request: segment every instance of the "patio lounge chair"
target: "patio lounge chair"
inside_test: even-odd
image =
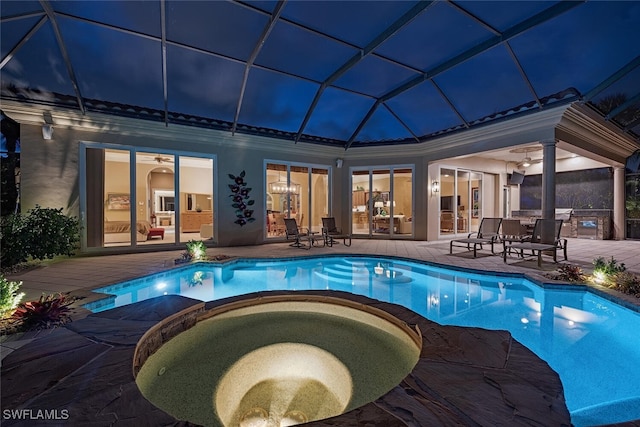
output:
[[[297,248],[303,248],[310,249],[312,242],[312,236],[309,231],[309,230],[303,227],[299,227],[295,218],[284,218],[284,222],[286,227],[285,231],[287,240],[293,240],[295,241],[289,245]],[[305,239],[309,244],[302,243]]]
[[[567,260],[567,239],[561,239],[560,236],[563,220],[547,219],[537,219],[534,228],[533,233],[528,241],[511,243],[507,245],[506,241],[503,242],[503,260],[506,264],[507,253],[514,249],[519,250],[520,257],[524,257],[524,250],[530,250],[535,257],[537,252],[537,266],[541,267],[543,253],[551,254],[555,263],[557,263],[557,250],[563,250],[564,260]]]
[[[517,219],[503,219],[501,227],[500,239],[505,243],[523,242],[527,240],[531,237],[527,230],[527,226],[521,223],[521,221]]]
[[[468,250],[471,250],[471,245],[473,245],[473,257],[477,257],[477,248],[479,245],[482,250],[482,245],[490,245],[492,254],[495,254],[494,249],[494,245],[500,241],[498,233],[502,222],[502,218],[482,218],[479,229],[477,233],[475,232],[469,233],[467,238],[450,240],[450,255],[452,253],[453,246],[466,246]],[[475,233],[476,237],[472,237]]]
[[[347,233],[343,233],[340,228],[336,227],[335,218],[333,217],[323,217],[322,220],[323,226],[322,231],[325,244],[326,245],[331,247],[334,244],[338,244],[338,239],[342,239],[345,246],[351,246],[351,234]]]

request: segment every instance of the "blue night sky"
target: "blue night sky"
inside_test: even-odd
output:
[[[560,1],[464,1],[424,3],[413,1],[288,1],[262,44],[260,40],[278,3],[271,1],[250,2],[216,1],[166,1],[165,10],[167,105],[168,111],[234,122],[248,62],[252,57],[238,119],[238,123],[340,140],[362,142],[418,138],[504,111],[573,87],[584,96],[625,66],[629,73],[585,101],[595,101],[615,93],[631,99],[640,92],[640,1],[572,2],[567,11],[554,12]],[[4,98],[8,87],[22,96],[51,101],[58,94],[164,110],[161,2],[149,1],[52,1],[53,15],[69,58],[67,65],[50,19],[38,1],[3,1],[1,5],[0,50],[4,62],[0,74]],[[388,29],[409,11],[414,13],[396,28]],[[539,13],[543,18],[538,25],[528,23]],[[74,73],[79,93],[75,91],[68,68]],[[42,21],[25,43],[20,42]]]

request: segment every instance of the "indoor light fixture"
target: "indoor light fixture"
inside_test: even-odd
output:
[[[294,184],[288,185],[286,179],[282,179],[278,173],[278,181],[272,182],[268,184],[269,193],[274,194],[283,194],[290,193],[296,195],[300,193],[301,186],[298,184]]]
[[[525,157],[521,162],[517,164],[520,167],[527,167],[531,166],[531,159],[528,155],[528,152],[525,148]]]
[[[376,215],[380,215],[380,213],[382,209],[384,206],[384,202],[382,201],[376,201],[374,204],[374,208],[376,208]]]
[[[438,181],[432,181],[432,192],[435,193],[439,193],[440,187],[440,185]]]

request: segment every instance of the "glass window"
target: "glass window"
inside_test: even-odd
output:
[[[470,179],[470,173],[467,171],[458,170],[456,173],[457,180],[456,184],[457,206],[454,210],[454,214],[457,220],[456,223],[456,232],[463,233],[468,232],[469,228],[468,213],[471,205],[470,194],[471,190]]]
[[[470,225],[470,231],[478,231],[480,222],[483,216],[483,173],[471,172],[470,175],[470,185],[471,191],[468,217],[467,219]]]
[[[298,225],[309,229],[310,216],[309,211],[309,198],[310,194],[309,179],[309,168],[305,166],[290,166],[289,184],[289,198],[290,202],[288,206],[289,214],[289,218],[295,218]]]
[[[85,175],[84,179],[86,191],[85,203],[86,207],[86,221],[85,234],[88,248],[97,248],[105,246],[131,246],[131,205],[130,152],[126,150],[107,149],[90,147],[85,150]]]
[[[443,168],[440,171],[440,190],[439,194],[440,200],[440,233],[455,233],[457,228],[456,215],[455,213],[457,208],[456,187],[455,170]]]
[[[284,218],[295,218],[299,227],[304,227],[316,232],[321,232],[322,226],[322,217],[327,216],[330,210],[329,205],[329,169],[320,167],[313,167],[308,165],[267,162],[265,172],[266,192],[265,196],[266,206],[266,238],[281,238],[285,236]]]
[[[86,209],[86,247],[91,248],[178,243],[193,240],[205,240],[214,237],[213,217],[215,202],[213,189],[214,159],[191,156],[177,156],[171,153],[153,152],[135,152],[135,175],[131,175],[131,155],[133,148],[124,149],[106,148],[87,143],[85,150],[83,190]],[[177,162],[179,174],[175,175]],[[180,191],[175,190],[178,181]]]
[[[159,236],[147,233],[139,243],[176,242],[176,213],[181,207],[177,195],[175,184],[176,178],[175,159],[174,155],[155,152],[137,152],[136,157],[136,192],[137,220],[140,227],[148,223],[154,228],[163,230]]]
[[[311,168],[311,193],[313,196],[310,201],[311,203],[311,212],[309,216],[310,222],[310,227],[311,231],[322,232],[322,218],[329,216],[330,211],[329,200],[329,170],[325,168]]]
[[[351,198],[352,206],[351,229],[353,235],[358,235],[382,237],[393,237],[402,236],[409,237],[413,235],[413,169],[406,167],[396,168],[372,168],[364,170],[353,170],[351,177],[352,194]]]
[[[389,169],[378,169],[372,171],[372,189],[368,196],[373,205],[372,226],[372,235],[386,234],[390,234],[392,229],[392,221],[390,217],[390,192],[391,186]]]
[[[369,234],[369,226],[370,222],[369,217],[369,213],[372,207],[369,203],[370,175],[368,170],[357,170],[352,172],[351,178],[352,188],[351,200],[352,208],[352,213],[351,226],[352,234],[356,235]]]
[[[179,156],[179,171],[180,227],[179,242],[186,242],[193,240],[205,240],[214,238],[214,194],[213,190],[214,178],[213,159],[184,156]]]
[[[412,169],[403,168],[393,169],[393,184],[391,193],[392,197],[388,204],[390,208],[390,213],[394,218],[394,234],[411,236],[413,233],[413,173]]]
[[[440,172],[440,234],[468,233],[477,231],[482,217],[482,183],[483,177],[482,173],[456,169],[442,168]]]

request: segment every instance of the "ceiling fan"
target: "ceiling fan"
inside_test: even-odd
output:
[[[154,162],[155,160],[158,164],[169,163],[173,163],[174,161],[172,157],[165,157],[158,155],[153,158]]]
[[[518,168],[525,168],[538,163],[542,162],[543,160],[542,158],[538,159],[533,159],[527,154],[531,151],[535,152],[536,151],[541,151],[543,147],[533,146],[527,147],[520,147],[509,151],[515,153],[524,153],[525,157],[521,161],[516,164]]]
[[[520,168],[525,168],[535,164],[541,163],[543,160],[542,158],[538,159],[533,159],[530,157],[526,156],[523,160],[517,163],[517,167]]]

